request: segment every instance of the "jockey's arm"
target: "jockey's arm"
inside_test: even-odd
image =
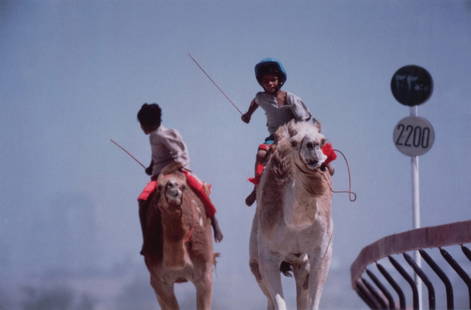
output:
[[[257,109],[258,108],[258,104],[254,101],[256,100],[252,100],[252,101],[250,104],[249,108],[247,112],[241,116],[242,121],[246,122],[244,123],[249,123],[252,115]]]

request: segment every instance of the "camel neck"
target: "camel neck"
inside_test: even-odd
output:
[[[172,268],[182,268],[186,265],[189,260],[188,255],[186,248],[186,242],[185,238],[188,233],[183,227],[181,217],[177,218],[170,217],[169,219],[162,218],[163,222],[163,262],[167,267]]]

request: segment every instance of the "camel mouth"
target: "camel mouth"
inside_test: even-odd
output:
[[[300,171],[305,174],[310,175],[316,174],[317,173],[321,171],[321,166],[316,164],[317,165],[310,165],[303,161],[302,160],[303,165],[299,165],[298,163],[295,163],[295,165],[299,171]]]
[[[321,167],[322,164],[325,160],[325,156],[322,151],[320,146],[320,142],[312,138],[304,137],[302,141],[301,145],[298,151],[300,161],[307,170],[313,171]]]
[[[171,199],[177,199],[180,195],[180,193],[178,189],[173,188],[169,189],[166,193],[168,198]]]
[[[181,200],[181,196],[177,193],[166,193],[166,197],[167,203],[171,206],[176,207],[180,206],[182,202]]]
[[[301,171],[306,174],[311,174],[320,170],[322,162],[314,158],[306,158],[300,151],[298,154],[299,162],[296,162],[296,167]]]
[[[182,190],[178,184],[173,182],[168,182],[165,187],[165,197],[167,201],[167,202],[170,206],[177,207],[181,205],[182,203],[182,197],[183,195]]]
[[[319,161],[311,159],[310,160],[306,160],[305,164],[308,169],[312,170],[316,169],[320,167],[320,165],[318,165]]]

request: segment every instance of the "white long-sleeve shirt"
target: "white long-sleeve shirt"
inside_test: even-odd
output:
[[[152,168],[152,175],[155,176],[159,175],[161,171],[164,167],[172,162],[178,162],[185,168],[189,168],[190,160],[186,144],[184,142],[180,134],[177,130],[167,128],[162,125],[160,127],[149,134],[149,139],[151,147],[153,167]]]

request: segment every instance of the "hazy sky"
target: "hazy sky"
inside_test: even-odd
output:
[[[240,122],[240,115],[198,70],[187,55],[190,51],[244,112],[259,88],[252,67],[263,57],[276,57],[284,63],[289,77],[284,89],[298,94],[323,125],[324,132],[333,145],[347,155],[352,171],[353,190],[358,193],[358,200],[351,204],[345,195],[335,195],[333,203],[335,232],[333,268],[345,276],[339,280],[348,288],[349,267],[362,247],[384,236],[412,228],[410,159],[397,151],[391,138],[397,121],[409,115],[409,109],[395,101],[390,90],[391,76],[403,65],[416,64],[428,69],[434,80],[434,91],[429,101],[419,107],[419,114],[434,124],[435,143],[431,151],[420,158],[422,226],[437,225],[470,218],[471,144],[470,74],[471,70],[471,1],[460,0],[388,1],[363,0],[359,1],[89,1],[22,1],[0,0],[0,124],[1,128],[0,169],[0,274],[12,280],[57,269],[79,272],[88,268],[107,270],[113,266],[144,266],[139,255],[141,240],[136,198],[148,178],[140,167],[108,141],[116,139],[147,164],[150,158],[148,138],[140,131],[135,114],[143,102],[157,102],[162,106],[164,125],[179,130],[189,147],[192,168],[198,176],[213,185],[213,197],[225,238],[215,249],[222,254],[215,277],[216,292],[234,300],[233,309],[265,302],[248,268],[248,239],[255,208],[247,208],[242,201],[252,188],[245,178],[251,176],[257,146],[267,134],[263,112],[258,110],[249,125]],[[334,188],[347,188],[347,174],[344,162],[340,159],[335,162]],[[345,305],[363,305],[352,291],[346,290],[343,297]]]

